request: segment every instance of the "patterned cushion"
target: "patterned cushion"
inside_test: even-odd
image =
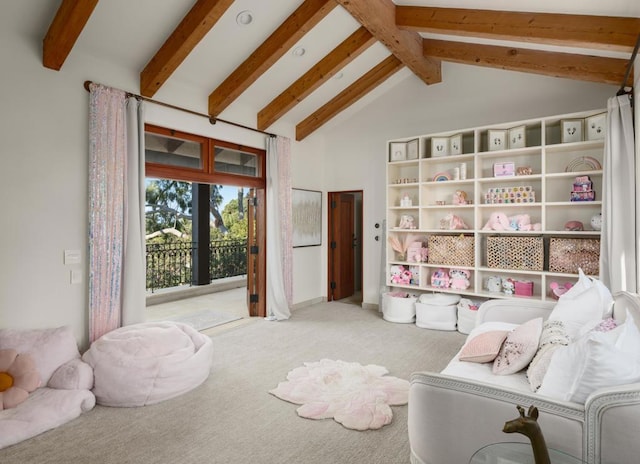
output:
[[[549,366],[550,361],[553,354],[559,346],[565,346],[569,344],[571,340],[562,321],[555,321],[551,320],[544,323],[540,340],[539,347],[527,370],[527,375],[532,391],[537,391],[541,384]]]
[[[517,327],[511,332],[508,335],[502,346],[500,351],[494,362],[492,372],[497,375],[507,375],[515,373],[527,367],[533,358],[538,348],[543,324],[543,318],[535,318]]]
[[[501,347],[509,332],[505,330],[493,330],[478,335],[469,340],[462,349],[459,356],[459,360],[463,361],[481,363],[485,363],[493,361],[499,353]]]

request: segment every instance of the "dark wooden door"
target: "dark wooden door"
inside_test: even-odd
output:
[[[249,316],[266,317],[266,235],[265,231],[266,217],[265,189],[250,189],[249,193],[247,217],[248,221],[247,246],[247,303],[249,310]]]
[[[356,239],[355,232],[355,203],[353,194],[336,192],[331,194],[329,200],[330,210],[330,236],[329,240],[330,252],[330,267],[329,300],[337,300],[348,297],[354,294],[354,272]]]

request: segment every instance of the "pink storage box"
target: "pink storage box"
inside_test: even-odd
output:
[[[522,296],[533,296],[533,281],[523,281],[515,280],[515,295]]]

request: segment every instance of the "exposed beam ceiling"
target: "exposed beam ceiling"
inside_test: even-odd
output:
[[[391,55],[335,97],[296,126],[296,140],[300,141],[320,127],[336,115],[345,109],[365,95],[398,71],[404,67],[403,63],[393,55]]]
[[[338,71],[351,62],[364,51],[376,42],[375,38],[362,26],[352,34],[330,53],[321,60],[258,113],[258,129],[263,130],[267,128],[326,81],[335,75]]]
[[[615,17],[503,11],[403,6],[397,6],[396,11],[396,24],[403,29],[418,32],[477,37],[543,44],[599,49],[627,52],[632,52],[640,31],[640,18]]]
[[[334,0],[305,0],[303,4],[290,16],[237,68],[209,96],[208,112],[212,117],[216,117],[226,108],[280,58],[302,37],[337,6]]]
[[[428,39],[424,39],[424,52],[427,56],[451,62],[539,74],[556,77],[562,77],[617,85],[623,81],[627,64],[627,60],[611,58],[517,48]]]
[[[211,29],[232,4],[234,0],[198,0],[140,74],[140,93],[147,97],[152,97],[201,40]]]
[[[60,70],[86,24],[99,0],[63,0],[43,40],[43,65],[48,68],[55,70]]]
[[[419,78],[427,84],[433,84],[441,81],[441,64],[437,61],[423,56],[422,49],[422,38],[417,32],[401,30],[396,26],[396,5],[390,0],[334,0],[343,7],[379,41],[385,45],[389,50],[393,54]]]
[[[384,43],[391,56],[364,74],[372,66],[371,61],[359,66],[361,78],[318,109],[310,109],[311,115],[296,125],[296,139],[301,140],[374,88],[403,66],[408,67],[423,83],[432,84],[441,82],[441,61],[489,67],[615,85],[621,84],[627,71],[628,59],[640,34],[640,17],[623,17],[505,11],[481,9],[439,8],[428,6],[396,6],[392,0],[305,0],[295,2],[299,7],[292,12],[293,4],[279,19],[289,15],[277,28],[263,31],[265,37],[271,33],[235,70],[227,70],[213,83],[218,86],[208,97],[208,113],[215,118],[244,93],[297,43],[340,5],[341,9],[331,18],[354,18],[362,26],[309,68],[305,68],[273,88],[275,97],[260,110],[256,109],[258,129],[265,130],[302,102],[337,73],[353,62],[376,42]],[[140,73],[140,94],[151,98],[168,80],[200,43],[206,46],[209,32],[217,25],[228,34],[236,34],[235,29],[228,28],[229,14],[238,5],[232,0],[194,0],[193,7],[181,20],[156,53]],[[62,0],[43,41],[43,66],[60,70],[95,9],[99,0]],[[215,52],[216,66],[224,67],[225,52]],[[566,52],[575,47],[575,54]]]

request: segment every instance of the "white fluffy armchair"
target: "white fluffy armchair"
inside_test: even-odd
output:
[[[95,405],[95,398],[91,390],[93,386],[93,369],[81,360],[75,337],[69,327],[60,327],[53,329],[23,330],[11,329],[0,329],[0,349],[13,349],[20,353],[27,353],[34,359],[40,378],[40,387],[30,394],[26,400],[13,408],[0,411],[0,449],[12,445],[63,424],[77,417],[83,412],[91,410]]]

